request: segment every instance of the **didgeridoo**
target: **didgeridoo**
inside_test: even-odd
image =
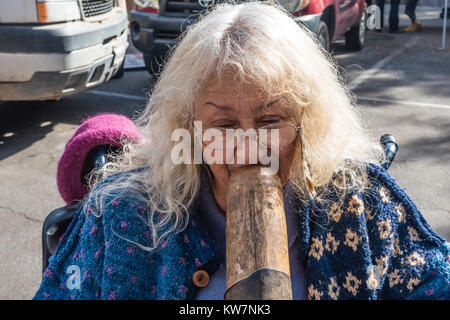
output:
[[[247,300],[292,300],[292,295],[286,222],[284,208],[282,186],[278,175],[261,175],[261,168],[257,166],[240,169],[233,173],[227,186],[226,241],[226,287],[225,300],[232,300],[240,299]]]

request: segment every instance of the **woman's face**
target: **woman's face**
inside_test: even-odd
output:
[[[254,85],[246,85],[240,91],[229,76],[224,76],[221,84],[211,80],[199,97],[196,103],[196,120],[202,121],[203,132],[210,128],[242,129],[245,131],[249,129],[255,129],[272,124],[281,123],[290,123],[297,126],[289,117],[286,105],[286,100],[281,97],[263,97]],[[214,176],[212,187],[215,199],[221,209],[226,212],[226,194],[228,181],[231,175],[252,163],[248,138],[246,138],[244,152],[239,155],[245,154],[244,164],[230,163],[225,161],[221,164],[214,163],[208,164]],[[279,166],[278,173],[283,187],[289,179],[294,153],[295,143],[291,143],[278,149]],[[231,150],[231,154],[235,155],[234,159],[238,159],[237,148]],[[268,153],[272,159],[274,151],[269,148]],[[259,152],[256,157],[260,165]],[[203,150],[207,147],[202,143]]]

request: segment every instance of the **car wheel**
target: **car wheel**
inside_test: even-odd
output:
[[[329,30],[327,25],[324,21],[320,21],[318,29],[318,33],[317,35],[320,43],[327,52],[331,51],[330,50],[330,39]]]
[[[159,76],[163,68],[164,63],[164,59],[162,57],[158,56],[153,56],[148,54],[144,54],[144,60],[146,68],[150,75],[156,79],[158,79]]]
[[[348,49],[357,50],[361,50],[363,47],[365,42],[366,30],[366,10],[364,9],[359,23],[351,28],[346,34],[345,32],[345,42],[346,46]]]

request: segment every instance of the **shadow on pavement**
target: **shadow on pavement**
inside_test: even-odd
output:
[[[101,113],[119,113],[131,118],[135,117],[137,112],[141,111],[145,106],[145,96],[141,92],[142,102],[135,100],[129,100],[112,96],[98,95],[87,92],[66,97],[58,101],[6,101],[0,102],[0,160],[4,159],[26,148],[36,142],[46,137],[53,130],[55,126],[61,123],[70,124],[77,126],[85,119],[91,116]],[[148,86],[144,83],[151,77],[143,70],[140,75],[136,75],[137,72],[133,72],[133,75],[126,73],[122,79],[113,79],[108,83],[93,90],[101,91],[106,89],[110,92],[120,93],[124,91],[128,93],[127,86],[130,86],[128,77],[141,77],[140,81],[135,84],[139,86],[139,91]]]

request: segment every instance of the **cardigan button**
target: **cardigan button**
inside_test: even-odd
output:
[[[193,276],[193,282],[196,286],[201,288],[206,286],[209,282],[209,276],[207,272],[203,270],[199,270],[195,272]]]

